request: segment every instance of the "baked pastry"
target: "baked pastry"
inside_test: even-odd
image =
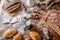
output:
[[[48,20],[52,21],[51,22],[51,23],[55,23],[58,27],[60,27],[59,23],[60,24],[59,20],[60,22],[60,12],[55,10],[50,10],[48,13],[50,14],[47,19]]]
[[[32,40],[30,39],[32,38],[28,37],[24,40]]]
[[[48,12],[50,15],[48,16],[48,18],[47,18],[47,23],[49,25],[49,27],[51,30],[49,30],[56,37],[56,39],[60,40],[60,22],[59,22],[60,21],[60,12],[55,10],[51,10]],[[51,31],[52,30],[52,31]]]
[[[19,0],[12,0],[14,1],[10,0],[5,0],[4,4],[3,5],[3,10],[4,10],[9,13],[10,16],[12,16],[23,10],[26,11],[27,11],[27,9],[24,3],[23,3]]]
[[[41,40],[41,36],[36,32],[35,31],[31,31],[30,34],[31,38],[34,40]]]
[[[10,0],[5,0],[4,4],[3,5],[3,10],[4,10],[10,14],[12,16],[21,11],[21,1],[19,0],[12,0],[14,1]]]
[[[22,35],[23,34],[19,33],[13,37],[13,40],[22,40]]]
[[[5,38],[10,38],[17,33],[17,30],[15,29],[8,29],[8,31],[7,29],[3,35]]]
[[[59,26],[60,22],[59,24],[60,18],[59,20],[60,15],[59,17],[60,13],[60,12],[56,10],[51,10],[49,11],[48,11],[46,15],[42,17],[41,21],[39,22],[37,26],[42,28],[44,31],[43,27],[46,27],[47,26],[49,32],[53,34],[51,35],[55,35],[53,36],[58,40],[60,40],[59,36],[60,38],[60,24]],[[46,23],[47,23],[47,24],[46,25]]]
[[[15,10],[13,9],[17,9],[20,5],[21,4],[20,0],[12,0],[14,1],[10,0],[9,1],[9,2],[6,0],[5,1],[3,7],[3,9],[5,9],[9,11],[11,12]],[[12,11],[10,11],[10,10],[11,10]]]

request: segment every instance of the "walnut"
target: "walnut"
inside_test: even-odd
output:
[[[8,29],[8,31],[7,29],[3,35],[5,38],[9,38],[13,36],[13,35],[17,33],[17,30],[13,29]]]
[[[19,33],[13,37],[13,40],[22,40],[22,35]]]
[[[30,34],[31,38],[34,40],[41,40],[41,36],[36,32],[35,31],[31,31]]]
[[[29,36],[28,38],[24,39],[27,40],[31,40]]]

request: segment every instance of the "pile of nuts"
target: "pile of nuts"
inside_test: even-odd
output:
[[[30,15],[30,18],[33,19],[38,20],[39,19],[39,15],[36,13],[34,13]]]

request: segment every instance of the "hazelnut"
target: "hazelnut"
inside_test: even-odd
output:
[[[34,17],[32,16],[34,15],[30,14],[30,18]]]
[[[25,16],[22,18],[27,19],[27,17]]]
[[[41,40],[41,36],[36,32],[35,31],[31,31],[30,34],[31,38],[34,40]]]
[[[29,36],[28,38],[24,39],[27,40],[31,40]]]
[[[22,35],[19,33],[13,37],[13,40],[22,40]]]
[[[37,19],[35,20],[39,19],[39,15],[36,13],[34,13],[30,15],[31,19]]]
[[[39,15],[35,13],[31,18],[33,19],[37,19],[35,20],[39,19]]]
[[[38,12],[37,8],[35,11],[34,9],[34,13],[37,13]]]
[[[6,38],[10,38],[11,37],[18,32],[16,31],[18,30],[12,29],[8,29],[4,34],[3,36]]]
[[[37,16],[34,18],[39,19],[39,17]]]

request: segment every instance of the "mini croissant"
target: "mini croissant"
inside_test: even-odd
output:
[[[13,36],[13,35],[17,33],[17,30],[13,29],[8,29],[8,31],[7,29],[3,35],[5,38],[9,38]]]
[[[28,38],[24,39],[27,40],[31,40],[29,36]]]
[[[22,35],[19,33],[13,37],[13,40],[22,40]]]
[[[41,40],[41,36],[36,32],[35,31],[31,31],[30,34],[31,38],[34,40]]]

